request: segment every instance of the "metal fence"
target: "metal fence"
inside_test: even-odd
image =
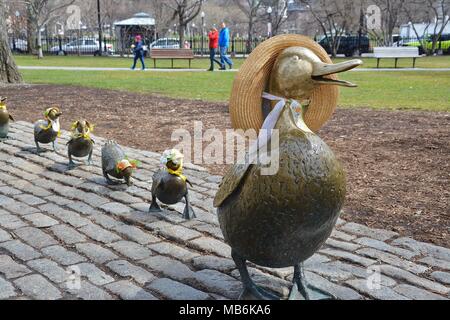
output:
[[[100,54],[98,37],[84,37],[80,38],[68,37],[50,37],[42,39],[42,49],[44,54],[63,55],[96,55]],[[336,53],[340,55],[352,56],[373,52],[373,47],[380,46],[385,46],[382,42],[365,37],[352,36],[343,38]],[[251,53],[251,51],[267,38],[258,37],[249,42],[247,39],[239,38],[232,38],[230,41],[230,52],[234,55],[245,56]],[[131,43],[124,44],[117,39],[113,38],[106,38],[102,40],[102,48],[103,54],[114,55],[126,55],[131,54]],[[187,38],[186,41],[197,56],[209,56],[209,45],[207,37],[196,36]],[[420,41],[415,38],[398,38],[390,46],[413,46],[418,47],[421,54],[426,53],[423,47],[428,51],[432,49],[432,41],[428,39]],[[23,53],[28,51],[27,41],[23,39],[10,38],[10,46],[12,50],[19,53]],[[450,37],[446,36],[442,36],[435,48],[438,53],[450,54]],[[330,55],[332,53],[331,44],[328,43],[326,39],[321,39],[319,42]],[[170,38],[165,43],[162,37],[163,42],[173,48],[179,47],[179,41],[174,38]],[[145,45],[150,46],[153,39],[144,39]]]

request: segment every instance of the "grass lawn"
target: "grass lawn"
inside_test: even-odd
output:
[[[130,68],[132,62],[131,58],[100,57],[80,56],[46,56],[43,60],[38,60],[35,56],[23,55],[16,55],[16,62],[21,66],[53,66],[76,67],[89,67]],[[422,68],[450,68],[450,55],[446,56],[430,57],[425,57],[417,60],[417,67]],[[198,58],[192,61],[192,68],[201,69],[205,69],[209,68],[209,60],[205,58]],[[364,63],[363,68],[376,68],[376,59],[370,58],[363,58]],[[171,68],[171,60],[157,60],[157,68]],[[386,68],[394,68],[394,59],[383,59],[381,62],[381,67]],[[412,59],[399,59],[399,67],[412,67]],[[175,68],[188,68],[188,60],[174,61]],[[235,68],[239,68],[244,60],[242,59],[234,59],[235,64]],[[147,67],[153,67],[153,60],[147,59]],[[341,62],[349,59],[337,58],[334,62]]]
[[[201,73],[181,72],[177,73],[112,71],[107,72],[43,70],[21,70],[27,83],[73,85],[147,93],[155,93],[171,97],[226,102],[229,98],[235,73]],[[390,109],[415,109],[439,111],[450,111],[450,72],[433,72],[368,72],[360,73],[356,72],[342,74],[341,78],[359,84],[359,89],[341,89],[340,107],[364,107]]]

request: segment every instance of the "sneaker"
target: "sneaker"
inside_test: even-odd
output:
[[[233,64],[230,64],[229,67],[230,70],[233,69]]]
[[[208,69],[205,71],[212,72],[215,70],[211,68],[209,69]]]

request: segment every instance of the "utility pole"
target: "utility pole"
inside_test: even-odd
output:
[[[101,13],[100,0],[97,0],[98,18],[99,37],[99,55],[102,56],[102,51],[103,53],[102,46],[102,41],[103,35],[102,28],[101,17]]]

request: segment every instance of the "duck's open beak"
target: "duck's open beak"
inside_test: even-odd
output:
[[[362,60],[357,59],[351,60],[336,64],[329,64],[321,62],[314,62],[313,67],[312,79],[318,84],[336,85],[348,87],[357,87],[357,85],[347,81],[341,80],[336,80],[325,78],[325,76],[344,72],[355,68],[363,64]]]

